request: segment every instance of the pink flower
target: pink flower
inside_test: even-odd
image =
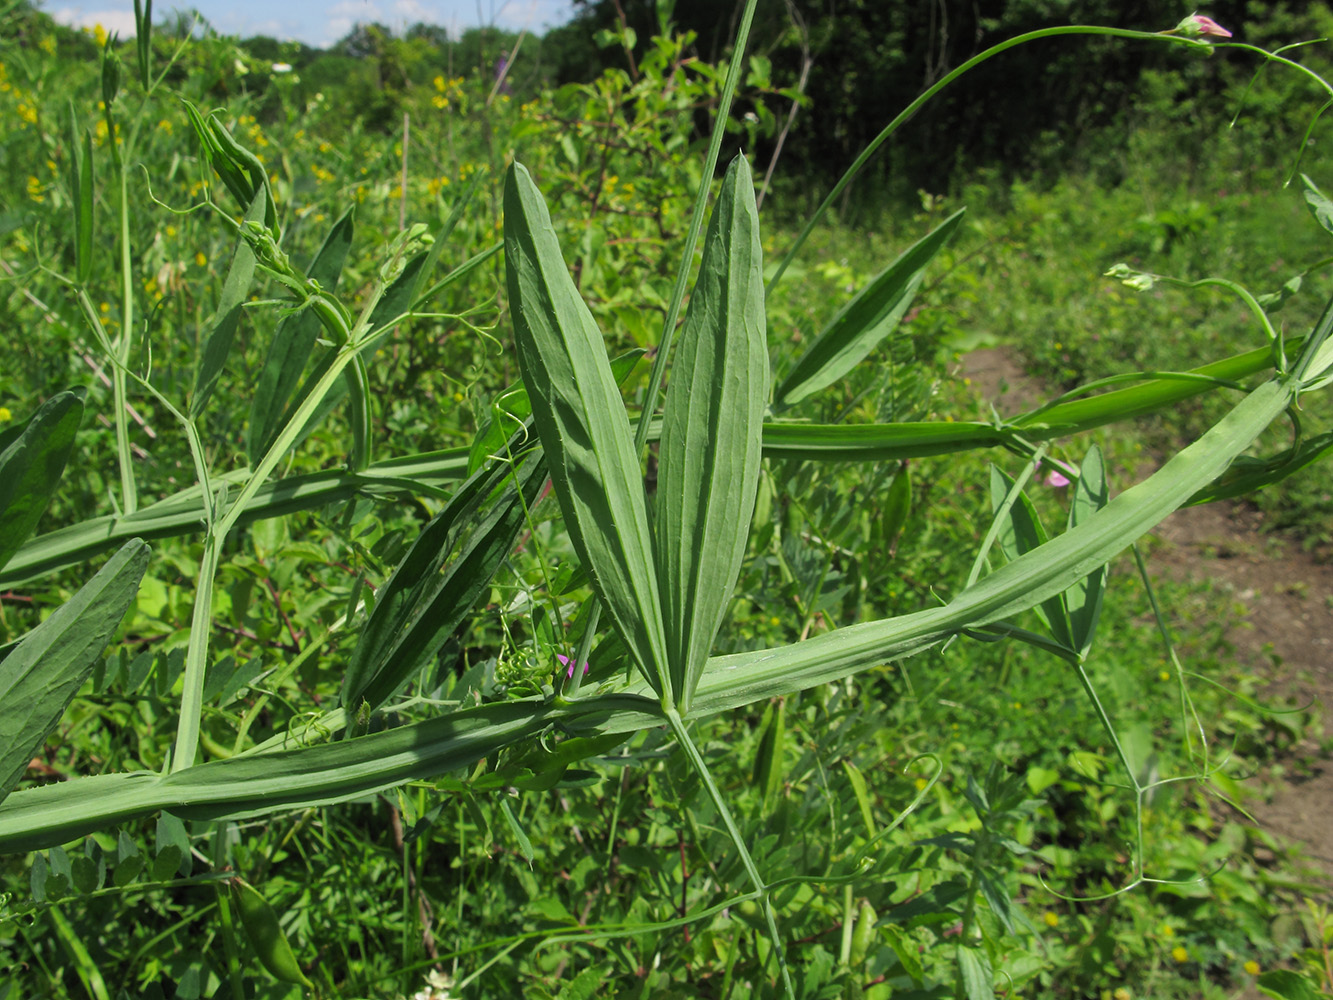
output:
[[[557,654],[557,659],[563,666],[567,666],[567,677],[572,679],[574,675],[574,665],[572,659],[561,654]],[[589,665],[585,662],[583,672],[585,677],[589,671]]]
[[[1070,486],[1070,480],[1065,476],[1056,470],[1052,470],[1047,476],[1045,480],[1046,485],[1053,488],[1064,488]]]
[[[1232,38],[1232,33],[1207,16],[1197,14],[1193,14],[1181,21],[1173,31],[1188,37]]]

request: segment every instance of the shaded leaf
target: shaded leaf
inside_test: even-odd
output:
[[[958,228],[965,210],[959,210],[928,235],[906,250],[848,303],[819,335],[774,392],[774,409],[791,406],[842,378],[899,325],[924,278],[925,270]]]
[[[552,480],[573,545],[592,575],[593,585],[641,672],[661,698],[674,703],[640,463],[633,446],[628,419],[607,358],[602,336],[566,269],[544,201],[524,166],[515,163],[509,171],[504,194],[507,287],[514,318],[519,360],[532,403],[535,425],[551,468]]]
[[[0,802],[18,784],[27,766],[86,679],[132,603],[148,562],[149,548],[138,540],[129,542],[78,592],[21,640],[17,647],[0,663],[0,731],[6,735],[0,747]]]
[[[7,563],[32,533],[54,494],[66,466],[84,410],[85,391],[80,388],[59,393],[44,403],[25,424],[7,430],[0,442],[0,568]]]

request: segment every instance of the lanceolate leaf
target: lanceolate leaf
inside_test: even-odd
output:
[[[753,512],[761,454],[761,424],[767,396],[768,369],[758,217],[749,166],[738,156],[727,170],[706,236],[702,261],[674,360],[666,399],[660,452],[655,549],[672,682],[679,708],[685,712],[727,608],[745,550]]]
[[[923,279],[927,267],[956,231],[965,211],[960,210],[907,250],[857,294],[820,334],[775,391],[774,408],[791,406],[842,378],[896,328],[909,307]]]
[[[203,350],[190,409],[191,417],[197,416],[203,411],[220,377],[233,341],[253,278],[256,262],[254,251],[246,240],[238,237],[237,246]],[[246,216],[246,222],[262,220],[265,208],[267,193],[262,191],[254,197]]]
[[[285,318],[279,323],[257,383],[252,401],[247,436],[247,453],[252,464],[257,463],[271,444],[278,431],[281,417],[288,401],[297,385],[321,330],[320,320],[312,310],[305,309]],[[354,209],[349,209],[333,226],[306,274],[330,293],[335,290],[352,241]]]
[[[1021,490],[1006,513],[997,538],[1007,559],[1011,561],[1047,542],[1047,534],[1031,501]],[[1068,625],[1068,615],[1063,595],[1057,594],[1038,605],[1039,612],[1056,640],[1065,647],[1073,648]],[[992,508],[998,512],[1015,485],[1015,479],[993,465],[991,471],[991,488]]]
[[[1106,580],[1106,565],[1094,570],[1089,576],[1076,582],[1066,591],[1064,598],[1069,611],[1071,635],[1074,650],[1085,657],[1091,647],[1100,615]],[[1071,529],[1086,521],[1109,503],[1109,492],[1100,448],[1094,445],[1085,456],[1073,494],[1069,515],[1069,525]]]
[[[547,474],[540,454],[533,453],[520,463],[516,479],[507,463],[495,459],[460,487],[442,511],[428,524],[376,598],[375,608],[354,650],[344,682],[342,703],[354,711],[364,698],[375,711],[420,670],[462,622],[482,594],[488,592],[493,575],[512,547],[515,536],[524,523],[524,505],[531,506]],[[482,517],[477,517],[493,492],[503,484],[503,492]],[[447,571],[440,572],[461,539],[460,549]]]
[[[29,763],[88,676],[136,595],[150,553],[146,544],[137,540],[127,543],[84,587],[26,636],[0,664],[0,792],[1,802],[17,784]]]
[[[642,673],[663,700],[674,703],[639,459],[634,450],[628,418],[608,362],[601,333],[577,291],[563,261],[545,204],[526,169],[516,162],[509,172],[504,195],[507,286],[514,322],[520,365],[532,404],[536,428],[550,464],[553,483],[573,545],[592,576],[593,584]]]
[[[0,441],[0,569],[6,564],[28,538],[51,500],[68,460],[83,413],[85,393],[81,388],[59,393],[43,404],[22,428],[16,428]]]

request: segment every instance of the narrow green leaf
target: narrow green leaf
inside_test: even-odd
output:
[[[1106,566],[1102,565],[1072,585],[1063,595],[1069,615],[1072,648],[1082,656],[1086,656],[1091,647],[1100,615],[1106,582]],[[1109,503],[1109,492],[1101,450],[1095,444],[1088,452],[1081,466],[1079,478],[1074,488],[1069,514],[1069,528],[1075,528]]]
[[[306,365],[321,330],[321,322],[311,309],[304,309],[283,319],[278,325],[252,398],[247,436],[247,453],[252,464],[257,463],[276,437],[282,415]],[[331,229],[307,271],[307,276],[331,293],[336,289],[352,241],[354,208],[349,208]]]
[[[377,596],[375,606],[353,652],[343,684],[342,704],[352,710],[365,699],[375,711],[413,677],[461,624],[480,597],[489,591],[491,578],[512,547],[514,538],[524,523],[524,505],[531,506],[546,477],[545,464],[539,454],[530,454],[519,466],[516,483],[506,462],[495,460],[460,486],[448,503],[425,528]],[[483,507],[501,485],[504,491],[482,515]],[[459,551],[446,572],[442,569],[457,545]]]
[[[664,702],[674,703],[640,463],[633,446],[627,414],[609,366],[602,336],[566,269],[544,201],[524,166],[515,163],[509,171],[504,194],[507,285],[522,372],[532,403],[536,428],[551,467],[553,484],[575,549],[591,573],[594,585],[640,671]]]
[[[990,963],[984,952],[960,943],[956,952],[963,993],[967,1000],[994,1000],[993,979]]]
[[[83,144],[79,140],[79,129],[72,101],[69,108],[70,116],[70,145],[71,185],[75,231],[76,280],[81,285],[86,285],[91,274],[92,262],[94,165],[91,133],[85,129],[83,135]]]
[[[1000,526],[998,540],[1006,557],[1010,562],[1046,543],[1048,536],[1031,501],[1024,492],[1019,491]],[[1038,606],[1038,612],[1057,642],[1072,649],[1067,610],[1063,594],[1047,599]],[[1015,488],[1015,479],[993,465],[991,471],[991,489],[992,509],[998,512],[1008,496]]]
[[[237,245],[203,349],[190,408],[190,417],[196,417],[203,411],[220,377],[232,344],[253,279],[256,262],[254,251],[246,240],[238,237]],[[245,222],[258,221],[262,216],[265,201],[257,195],[251,203]]]
[[[0,664],[0,730],[6,737],[0,748],[0,803],[20,781],[27,765],[40,748],[89,674],[137,593],[138,584],[147,566],[149,551],[145,543],[134,541],[126,544],[85,586],[27,635]]]
[[[138,68],[141,85],[146,92],[151,89],[151,65],[152,49],[151,40],[152,18],[152,0],[134,0],[134,9],[136,28],[135,32]]]
[[[7,432],[0,446],[0,568],[4,567],[32,533],[51,500],[62,476],[83,416],[85,392],[82,388],[61,392],[44,403],[26,423]]]
[[[851,300],[819,335],[774,392],[774,409],[791,406],[839,380],[868,355],[882,340],[896,329],[924,279],[925,270],[957,230],[965,211],[960,209],[933,231],[905,251]]]
[[[1301,179],[1305,186],[1304,198],[1313,216],[1320,226],[1333,234],[1333,201],[1323,194],[1314,182],[1306,174],[1301,174]]]
[[[686,711],[728,606],[746,547],[755,500],[761,456],[761,426],[768,388],[768,363],[758,217],[749,167],[742,157],[735,158],[727,171],[707,230],[699,273],[682,329],[665,404],[659,462],[655,551],[672,683],[680,710]]]
[[[712,658],[696,692],[692,715],[700,717],[837,679],[859,670],[918,652],[965,628],[974,628],[1009,618],[1062,592],[1103,565],[1186,501],[1197,489],[1216,478],[1292,402],[1299,386],[1293,379],[1283,378],[1263,383],[1198,440],[1180,452],[1149,478],[1120,494],[1079,525],[985,577],[946,605],[883,621],[853,625],[786,646]]]
[[[1013,916],[1013,909],[1011,897],[1001,878],[986,871],[977,872],[977,886],[992,912],[1010,934],[1016,934],[1017,931]]]
[[[885,496],[879,525],[880,531],[880,546],[890,552],[895,551],[897,539],[903,528],[911,511],[912,496],[909,466],[904,462],[890,484]]]
[[[865,780],[859,769],[848,759],[844,759],[842,763],[857,802],[863,822],[865,826],[868,839],[873,839],[876,834],[876,829]]]
[[[530,866],[535,856],[531,843],[515,816],[508,802],[503,797],[500,801],[500,807],[508,826],[518,845],[521,854]]]
[[[240,525],[341,502],[363,492],[378,496],[423,495],[445,496],[444,488],[465,478],[467,449],[459,448],[380,461],[358,474],[344,469],[334,469],[271,481],[260,488],[239,518]],[[46,573],[84,561],[135,536],[148,540],[200,532],[204,508],[197,485],[124,517],[111,515],[86,520],[32,539],[15,554],[10,564],[0,569],[0,588],[10,587]]]

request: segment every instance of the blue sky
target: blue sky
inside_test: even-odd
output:
[[[468,27],[487,23],[515,30],[526,28],[539,33],[570,18],[571,0],[353,0],[196,0],[192,3],[174,3],[170,0],[154,0],[155,19],[176,7],[197,9],[218,32],[243,36],[262,34],[323,47],[343,37],[355,23],[379,22],[399,30],[418,22],[440,24],[457,33]],[[134,34],[133,0],[45,0],[41,7],[61,23],[89,28],[96,22],[126,38]]]

